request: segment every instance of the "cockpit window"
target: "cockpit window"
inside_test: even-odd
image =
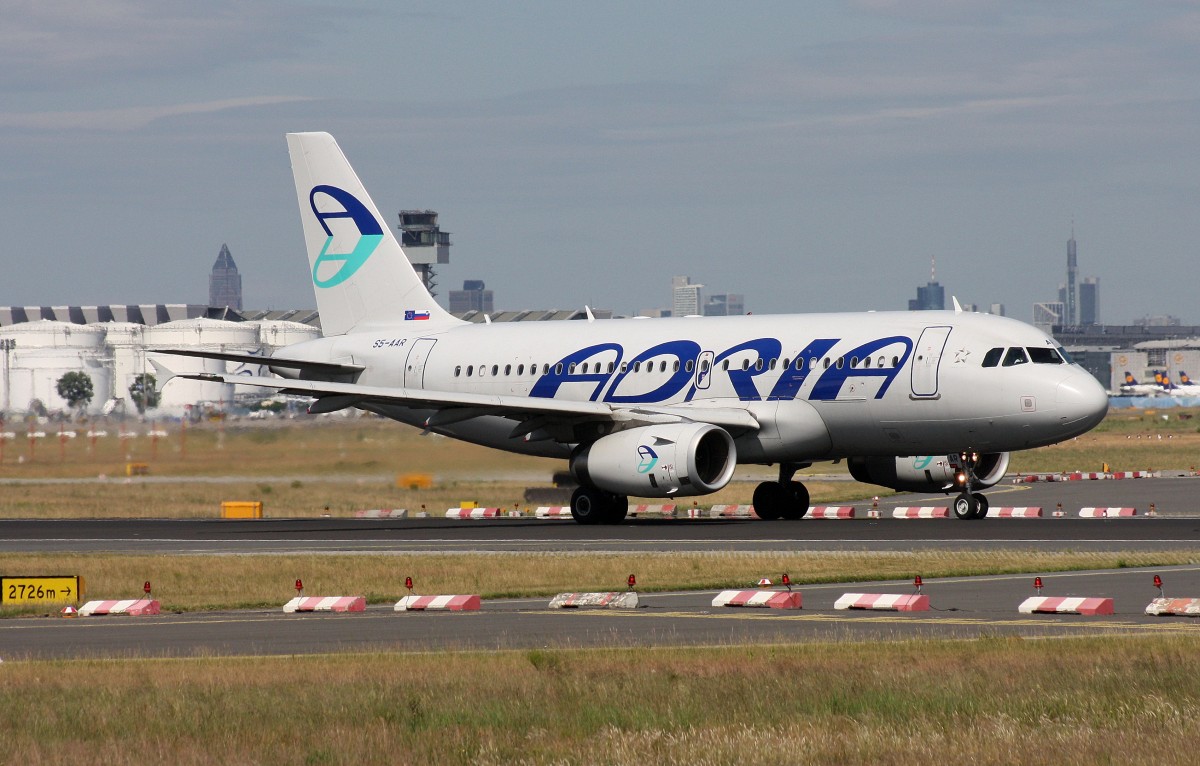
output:
[[[1058,353],[1067,364],[1074,364],[1074,361],[1070,354],[1066,350],[1066,349],[1060,346],[1056,349]]]
[[[1024,349],[1019,347],[1013,347],[1008,349],[1003,361],[1003,366],[1008,367],[1026,363],[1029,361]]]
[[[1027,350],[1030,358],[1034,364],[1062,364],[1062,359],[1053,348],[1041,347],[1029,347]]]
[[[997,347],[989,350],[984,356],[982,364],[983,367],[994,367],[999,364],[1005,349]]]

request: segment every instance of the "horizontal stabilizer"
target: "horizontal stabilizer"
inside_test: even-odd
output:
[[[273,368],[292,369],[323,376],[343,376],[352,379],[364,370],[362,366],[303,360],[298,360],[249,354],[242,354],[186,349],[173,349],[159,348],[147,350],[151,353],[156,353],[224,361],[242,364],[263,365]]]

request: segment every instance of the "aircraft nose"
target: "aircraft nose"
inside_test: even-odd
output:
[[[1056,393],[1056,402],[1060,415],[1060,422],[1077,434],[1082,434],[1093,428],[1101,422],[1107,413],[1109,402],[1107,393],[1097,380],[1089,373],[1083,370],[1077,370],[1071,376],[1059,383]]]

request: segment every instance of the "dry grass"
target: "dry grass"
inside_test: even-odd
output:
[[[1200,560],[1200,551],[1087,553],[1086,552],[985,551],[848,552],[580,554],[527,552],[510,554],[282,555],[261,556],[40,554],[0,555],[0,571],[10,575],[79,574],[85,578],[87,599],[140,597],[142,582],[149,580],[164,609],[185,611],[259,607],[275,609],[292,596],[295,579],[302,579],[309,595],[364,595],[373,603],[391,603],[404,595],[404,577],[412,576],[418,593],[477,593],[486,598],[551,595],[559,592],[624,590],[627,574],[636,573],[638,589],[646,592],[746,587],[765,576],[775,579],[784,571],[797,583],[813,583],[952,576],[1192,564]]]
[[[240,763],[309,764],[776,764],[780,763],[993,764],[1193,763],[1200,726],[1200,654],[1192,637],[1159,637],[1023,641],[1016,639],[742,647],[354,655],[278,658],[29,662],[4,664],[0,709],[6,735],[1,761],[24,764]]]

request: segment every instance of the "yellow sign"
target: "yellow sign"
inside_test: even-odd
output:
[[[78,576],[41,576],[13,577],[5,576],[0,578],[0,604],[9,605],[30,604],[69,603],[81,601],[84,588],[83,578]]]

